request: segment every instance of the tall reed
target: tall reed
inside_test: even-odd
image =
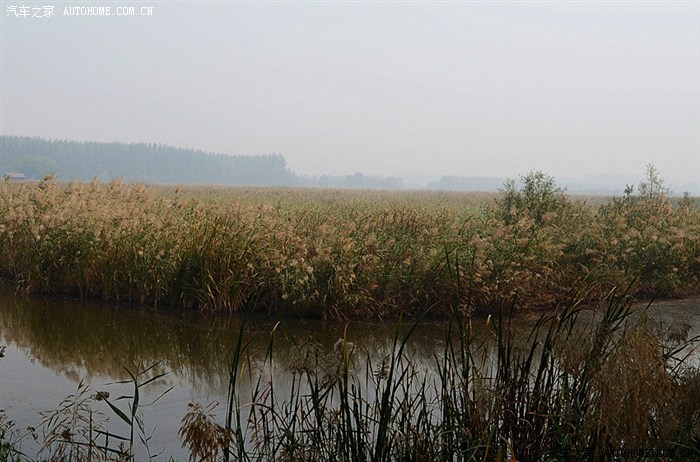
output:
[[[466,196],[431,193],[348,193],[300,190],[192,190],[187,193],[123,183],[60,183],[52,179],[32,184],[0,183],[0,273],[25,292],[57,292],[154,305],[171,305],[232,312],[254,310],[306,317],[334,318],[415,316],[434,304],[433,315],[448,315],[472,309],[496,312],[501,300],[518,294],[518,307],[553,306],[566,302],[581,284],[590,282],[589,301],[603,298],[608,290],[639,279],[635,296],[678,296],[699,291],[700,280],[700,211],[690,200],[674,202],[667,195],[628,195],[596,206],[571,200],[543,176],[534,175],[522,190],[510,189],[496,201],[479,202]]]
[[[407,460],[524,460],[610,460],[613,449],[654,447],[687,459],[700,457],[700,400],[691,391],[697,390],[700,371],[684,355],[699,339],[671,340],[658,331],[644,314],[631,313],[629,290],[611,292],[593,318],[575,301],[539,319],[527,338],[517,338],[511,330],[514,302],[503,306],[498,315],[485,322],[486,337],[473,332],[479,323],[464,317],[455,319],[445,336],[444,346],[435,352],[434,362],[422,368],[409,351],[408,344],[417,322],[405,328],[398,324],[390,353],[377,363],[377,358],[341,337],[334,351],[325,351],[317,344],[296,342],[297,359],[292,366],[292,378],[287,396],[279,394],[274,377],[260,378],[272,372],[272,347],[261,365],[249,361],[232,376],[232,383],[247,375],[251,381],[249,398],[231,388],[234,418],[227,417],[227,427],[236,435],[231,441],[237,460],[382,461]],[[239,338],[234,355],[239,367],[245,354],[244,343]]]

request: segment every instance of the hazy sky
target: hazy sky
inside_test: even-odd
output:
[[[560,177],[580,178],[591,173],[642,174],[646,163],[653,162],[665,178],[700,182],[700,2],[477,3],[473,2],[299,2],[272,3],[159,1],[131,2],[40,2],[54,7],[55,17],[17,18],[7,7],[24,3],[2,1],[0,133],[81,140],[152,142],[237,154],[282,153],[293,171],[303,174],[344,174],[357,172],[403,176],[410,181],[442,174],[511,177],[537,168]],[[112,16],[63,16],[64,7],[110,6]],[[153,16],[116,16],[117,7],[153,7]]]

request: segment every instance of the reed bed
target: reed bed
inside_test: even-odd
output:
[[[616,455],[614,449],[653,448],[666,453],[658,459],[693,460],[700,457],[700,372],[689,361],[698,338],[689,339],[673,329],[661,329],[646,317],[631,317],[629,293],[616,291],[607,295],[594,322],[581,322],[582,310],[574,300],[553,314],[543,315],[526,339],[516,339],[509,327],[515,304],[502,308],[482,326],[458,315],[446,333],[443,347],[435,351],[433,364],[421,368],[406,345],[419,321],[403,328],[399,320],[391,352],[378,362],[343,337],[331,353],[307,344],[298,344],[299,362],[292,367],[295,379],[289,396],[278,396],[272,378],[260,380],[263,367],[244,360],[246,345],[239,340],[234,349],[226,424],[218,429],[231,437],[231,444],[221,448],[221,460],[386,461],[456,461],[623,460],[636,458]],[[192,418],[195,414],[212,426],[217,419],[194,409],[183,419],[183,444],[193,449],[199,441]],[[234,384],[243,377],[251,377],[251,396],[243,401]],[[473,334],[475,328],[487,330],[487,338]],[[272,363],[272,348],[265,361]],[[194,451],[190,460],[200,460]]]
[[[168,188],[112,183],[61,183],[51,179],[29,184],[0,183],[0,275],[13,281],[22,292],[62,293],[152,305],[168,305],[234,312],[252,310],[322,318],[385,317],[419,313],[425,306],[435,306],[433,313],[446,315],[473,310],[493,310],[517,292],[520,307],[557,305],[571,296],[574,287],[590,284],[590,300],[596,300],[612,287],[639,280],[636,295],[672,297],[698,292],[700,281],[700,209],[689,199],[673,202],[666,194],[630,194],[595,206],[568,197],[546,176],[532,173],[530,186],[508,186],[500,196],[418,192],[400,193],[279,189]]]

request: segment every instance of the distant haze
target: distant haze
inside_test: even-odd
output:
[[[700,187],[700,2],[458,3],[291,2],[277,3],[200,2],[53,2],[55,16],[46,18],[16,18],[8,8],[22,3],[1,1],[0,135],[25,135],[59,139],[161,143],[233,154],[282,153],[292,171],[304,175],[363,173],[401,176],[410,182],[427,183],[444,175],[509,178],[531,170],[542,170],[557,177],[577,179],[643,175],[646,163],[654,163],[666,180]],[[63,16],[64,6],[111,6],[113,16]],[[117,6],[153,7],[153,16],[115,16]]]

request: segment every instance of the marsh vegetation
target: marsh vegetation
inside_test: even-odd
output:
[[[569,198],[549,176],[538,172],[525,176],[520,183],[507,183],[499,196],[420,192],[398,193],[282,189],[172,188],[114,183],[60,183],[50,179],[30,184],[1,183],[0,190],[0,274],[26,293],[49,292],[151,305],[169,305],[230,312],[253,311],[319,318],[396,317],[401,313],[417,315],[430,306],[435,316],[495,309],[518,293],[518,307],[554,306],[570,299],[575,292],[585,292],[590,302],[599,299],[611,289],[637,281],[634,295],[672,297],[697,292],[700,276],[700,210],[690,197],[672,201],[652,166],[648,180],[621,197],[594,204]]]
[[[700,276],[700,209],[691,197],[672,199],[652,166],[646,180],[618,198],[589,200],[569,197],[552,178],[537,171],[505,185],[500,195],[417,192],[400,193],[290,189],[179,188],[109,183],[60,183],[50,178],[31,184],[0,183],[0,273],[22,294],[57,294],[141,305],[178,307],[246,317],[261,313],[279,322],[268,330],[264,347],[254,347],[246,323],[217,343],[216,357],[226,386],[225,403],[195,402],[184,408],[178,434],[190,460],[533,460],[608,459],[615,448],[656,447],[690,459],[700,457],[700,384],[693,331],[682,324],[659,324],[644,312],[632,313],[632,302],[638,297],[677,297],[698,293]],[[169,368],[162,361],[140,361],[126,370],[127,392],[111,395],[83,384],[53,411],[45,410],[41,434],[16,428],[4,415],[0,431],[0,460],[32,460],[21,452],[22,443],[36,435],[46,460],[126,460],[168,457],[150,452],[143,389],[161,382]],[[348,319],[392,319],[389,347],[383,350],[356,344],[344,332],[333,347],[297,335],[287,322],[291,318]],[[447,322],[431,334],[437,341],[429,353],[418,358],[409,345],[418,330],[431,317]],[[512,316],[530,307],[546,308],[525,334],[514,334]],[[286,342],[282,387],[276,343]],[[117,430],[104,420],[105,414],[121,425]]]

